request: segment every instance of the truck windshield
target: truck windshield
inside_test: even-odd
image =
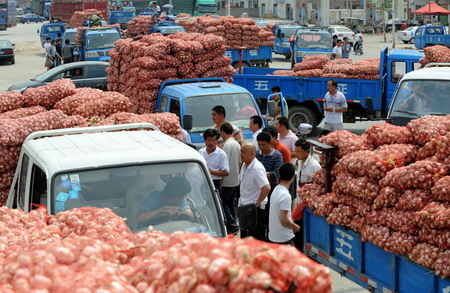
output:
[[[297,27],[293,28],[284,28],[282,31],[283,35],[284,33],[283,40],[289,40],[289,38],[293,36],[295,33],[297,29]]]
[[[62,31],[62,27],[58,26],[47,26],[45,30],[48,32],[58,32]]]
[[[217,6],[214,4],[200,4],[199,3],[198,8],[199,13],[216,13],[217,11]]]
[[[151,225],[154,229],[169,233],[180,230],[194,232],[206,232],[213,236],[220,237],[224,236],[218,212],[218,201],[215,200],[213,191],[207,179],[205,171],[198,162],[178,162],[174,163],[162,163],[143,165],[124,166],[120,167],[67,172],[62,173],[54,177],[52,184],[52,213],[55,214],[59,212],[82,207],[90,207],[109,208],[119,216],[125,218],[128,226],[133,232],[146,231]]]
[[[113,48],[114,46],[114,42],[119,39],[119,34],[117,33],[99,33],[101,34],[97,34],[89,35],[87,39],[87,49],[100,49]]]
[[[74,45],[75,43],[75,39],[77,34],[78,33],[74,31],[72,32],[68,32],[64,33],[63,37],[63,41],[64,43],[66,39],[69,39],[70,43],[70,44]]]
[[[211,109],[217,105],[221,105],[225,108],[227,121],[237,127],[245,129],[249,127],[249,120],[251,116],[258,115],[255,105],[250,95],[246,93],[238,93],[234,94],[214,95],[197,96],[186,98],[186,113],[192,115],[193,119],[193,127],[192,132],[202,132],[214,125],[211,118]]]
[[[297,40],[297,47],[302,48],[309,48],[314,49],[312,48],[323,49],[332,49],[332,40],[329,34],[328,33],[324,34],[320,34],[313,32],[306,32],[298,35]]]
[[[450,80],[408,80],[402,82],[399,86],[395,96],[392,102],[390,114],[389,116],[415,118],[431,115],[446,115],[450,114],[450,100],[448,94],[450,91]]]

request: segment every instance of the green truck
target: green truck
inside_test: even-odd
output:
[[[216,0],[172,0],[173,9],[172,12],[175,15],[182,13],[188,13],[192,15],[197,16],[207,14],[217,14],[218,9],[217,8],[217,4]],[[160,6],[169,3],[158,2]]]

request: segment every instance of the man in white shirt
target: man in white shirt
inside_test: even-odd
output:
[[[295,164],[296,160],[295,151],[295,143],[298,139],[298,137],[291,131],[289,126],[289,122],[287,118],[282,116],[283,117],[277,117],[275,123],[275,127],[278,132],[278,141],[279,141],[288,147],[291,153],[291,163]]]
[[[294,239],[295,235],[294,232],[300,232],[300,226],[294,223],[291,217],[291,196],[289,192],[289,187],[295,179],[295,167],[289,163],[285,163],[279,168],[280,176],[280,184],[276,186],[272,193],[269,215],[269,241],[280,244],[287,244],[294,245]]]
[[[245,143],[241,149],[241,159],[243,163],[241,169],[239,178],[240,180],[240,192],[239,205],[250,203],[255,203],[257,207],[257,224],[255,228],[248,230],[240,230],[241,238],[252,236],[260,240],[265,241],[267,238],[267,232],[265,212],[264,210],[267,202],[267,197],[271,189],[264,166],[256,158],[256,146],[250,143]]]
[[[332,79],[327,82],[328,91],[324,98],[324,109],[325,113],[324,124],[324,129],[331,131],[339,130],[343,130],[343,113],[347,111],[347,105],[346,98],[343,93],[339,92],[337,89],[338,84],[336,80]]]
[[[342,44],[342,40],[338,39],[336,43],[336,45],[333,49],[332,54],[332,59],[338,59],[342,58],[342,47],[341,49]]]
[[[258,134],[262,132],[262,128],[263,122],[261,117],[257,115],[250,117],[249,128],[253,133],[252,136],[252,142],[257,148],[258,150],[258,145],[257,138]]]
[[[206,162],[208,168],[216,188],[221,195],[221,184],[222,178],[229,175],[229,169],[228,160],[226,155],[224,151],[217,146],[218,138],[219,140],[220,135],[218,131],[214,129],[207,129],[203,134],[203,139],[204,137],[206,147],[199,150],[199,153],[205,158]]]
[[[228,159],[229,169],[229,175],[223,178],[222,183],[222,191],[221,198],[224,211],[228,234],[235,234],[240,230],[236,222],[236,201],[239,183],[240,155],[241,145],[233,138],[233,126],[229,123],[223,123],[220,130],[221,136],[224,140],[223,149]]]

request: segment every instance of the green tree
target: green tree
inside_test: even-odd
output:
[[[392,0],[376,0],[376,10],[382,13],[382,21],[384,25],[383,28],[384,42],[387,42],[386,33],[385,26],[386,28],[385,13],[388,12],[392,11]],[[394,20],[393,23],[392,25],[394,25]]]

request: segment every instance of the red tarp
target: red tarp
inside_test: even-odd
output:
[[[446,15],[450,14],[450,11],[443,8],[434,2],[432,0],[430,3],[426,5],[421,8],[414,11],[411,13],[418,15],[426,15],[424,14],[433,15]]]

